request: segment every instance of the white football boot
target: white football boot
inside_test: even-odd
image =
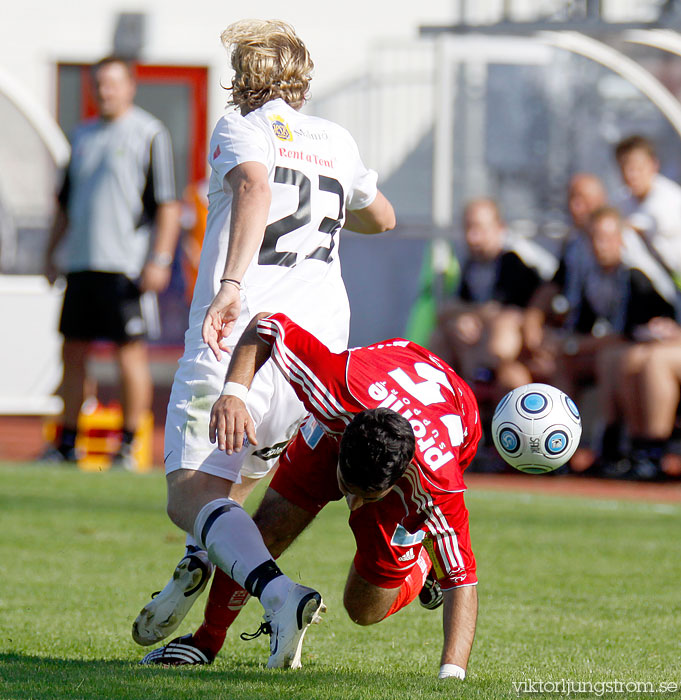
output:
[[[301,654],[303,639],[310,624],[321,622],[320,614],[326,610],[321,594],[313,589],[296,583],[291,589],[284,604],[274,613],[265,615],[265,625],[269,625],[270,633],[270,657],[266,668],[291,668],[295,669],[301,667]]]
[[[171,579],[161,592],[156,593],[140,612],[132,626],[132,637],[139,645],[148,646],[156,643],[164,639],[174,632],[205,588],[213,571],[213,566],[204,550],[198,550],[186,555],[178,564]]]

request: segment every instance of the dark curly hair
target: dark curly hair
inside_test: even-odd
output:
[[[341,476],[347,485],[356,487],[366,492],[376,492],[388,489],[403,475],[415,452],[415,437],[410,424],[404,417],[389,409],[377,408],[363,411],[356,415],[343,434],[340,446],[339,464]]]

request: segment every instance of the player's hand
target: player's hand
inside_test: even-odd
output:
[[[234,284],[222,284],[219,291],[212,302],[206,313],[202,328],[202,339],[210,348],[218,361],[222,358],[221,349],[227,349],[221,346],[230,334],[239,316],[241,308],[240,291]]]
[[[244,433],[249,444],[257,445],[254,423],[243,401],[235,396],[220,396],[212,407],[209,426],[209,435],[211,443],[217,442],[218,449],[229,454],[240,451],[244,445]]]
[[[139,281],[139,286],[140,292],[153,292],[158,293],[164,291],[167,287],[170,281],[171,275],[171,267],[159,265],[150,260],[145,265],[142,270]]]

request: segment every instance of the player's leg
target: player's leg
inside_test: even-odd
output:
[[[314,419],[308,418],[281,457],[272,483],[254,517],[269,550],[275,559],[282,553],[328,501],[341,498],[336,477],[338,445],[326,436]],[[181,639],[181,648],[174,652],[175,640],[162,649],[153,651],[143,659],[142,663],[161,663],[196,664],[207,663],[206,658],[212,660],[223,644],[227,628],[234,620],[247,600],[243,586],[217,571],[212,584],[203,624],[196,633]],[[297,645],[301,645],[305,630],[294,630]],[[189,645],[197,645],[202,657],[187,650]]]
[[[90,273],[67,274],[67,284],[61,316],[59,329],[64,338],[62,349],[63,378],[58,391],[64,405],[62,424],[62,430],[56,443],[43,454],[42,459],[54,462],[75,462],[77,458],[75,447],[78,419],[84,396],[84,384],[86,373],[86,361],[91,339],[94,335],[91,328],[93,320],[89,301],[93,295],[91,290],[92,282]]]
[[[209,594],[204,614],[204,620],[199,628],[192,636],[192,643],[203,650],[208,656],[214,658],[223,646],[227,631],[251,596],[241,586],[219,569],[215,573]],[[278,558],[307,526],[316,515],[295,505],[272,489],[268,489],[254,517],[264,542],[274,559]]]
[[[194,634],[179,638],[145,656],[141,663],[146,664],[181,665],[197,665],[211,663],[223,645],[227,631],[254,592],[253,589],[245,590],[244,583],[229,577],[220,566],[215,572],[201,626]],[[272,654],[268,667],[289,666],[295,668],[300,666],[300,657],[304,635],[310,623],[319,621],[318,612],[322,606],[315,606],[315,598],[301,608],[301,601],[294,595],[265,618],[273,636],[278,642],[278,648]],[[262,535],[264,543],[274,559],[278,558],[314,518],[316,514],[298,507],[273,490],[269,488],[253,519]],[[292,615],[290,610],[301,611],[302,621],[298,614]],[[265,601],[261,596],[261,601],[265,606]]]
[[[153,385],[149,365],[148,349],[147,344],[144,340],[136,340],[117,345],[117,356],[120,372],[124,430],[134,433],[137,429],[143,417],[151,408]]]
[[[278,568],[264,544],[256,524],[237,502],[230,497],[231,486],[238,478],[243,459],[242,453],[227,455],[206,444],[206,434],[210,410],[224,377],[224,368],[216,368],[207,351],[201,351],[185,368],[194,381],[184,381],[182,365],[178,373],[169,408],[166,435],[166,466],[168,490],[168,513],[174,523],[195,537],[198,545],[207,551],[210,560],[226,572],[251,594],[259,599],[265,609],[266,631],[271,631],[271,655],[267,667],[300,666],[300,643],[307,627],[314,621],[323,605],[318,591],[294,583]],[[216,388],[213,375],[221,377]],[[225,498],[225,483],[229,491]]]
[[[110,283],[115,301],[115,321],[112,319],[109,337],[116,343],[116,357],[120,379],[123,422],[121,446],[112,463],[112,467],[122,467],[129,470],[135,470],[136,466],[133,454],[133,443],[136,432],[145,416],[151,409],[153,397],[153,387],[146,338],[150,330],[158,326],[158,311],[155,295],[149,294],[144,297],[148,303],[142,303],[142,297],[139,289],[135,283],[123,275],[111,275]]]
[[[297,479],[307,484],[312,482],[304,475],[309,471],[318,472],[320,462],[332,461],[335,466],[335,452],[329,456],[333,448],[327,445],[316,452],[310,449],[302,435],[290,440],[301,419],[301,405],[290,388],[275,370],[272,377],[262,377],[274,389],[268,401],[269,410],[265,410],[265,400],[257,401],[251,410],[255,421],[264,412],[258,429],[259,449],[250,454],[242,466],[241,475],[261,479],[278,468],[271,485],[295,483],[290,474],[295,473]],[[311,521],[327,499],[317,496],[313,508],[303,499],[304,489],[295,487],[291,499],[283,497],[272,488],[268,489],[254,517],[255,521],[272,556],[275,560]],[[194,641],[215,656],[223,645],[227,631],[249,598],[240,585],[217,570],[211,587],[202,625],[193,636]],[[292,631],[294,639],[294,664],[299,665],[300,648],[306,628]],[[304,433],[310,436],[309,423]],[[327,470],[335,475],[335,469]],[[278,458],[285,451],[285,456]],[[272,624],[280,624],[275,620]]]
[[[207,585],[215,568],[205,551],[198,544],[193,535],[187,534],[184,555],[177,564],[172,576],[163,589],[155,593],[152,598],[142,609],[133,623],[132,632],[133,639],[142,646],[154,645],[175,631]],[[259,480],[242,477],[241,483],[233,484],[231,491],[225,490],[223,497],[228,495],[243,506],[247,498]],[[211,632],[219,628],[223,623],[223,616],[228,613],[219,614],[223,601],[216,592],[212,610],[216,611],[216,619],[210,627]],[[216,579],[223,578],[232,581],[219,568],[216,573]],[[250,596],[244,592],[244,605]],[[230,611],[235,603],[227,601]],[[207,661],[198,660],[203,664]]]
[[[85,366],[90,342],[74,339],[64,339],[62,357],[64,372],[62,385],[60,393],[64,403],[64,425],[75,430],[84,395],[84,384],[86,373]]]
[[[252,595],[259,599],[265,610],[265,623],[261,630],[271,634],[270,646],[271,652],[268,667],[300,667],[300,650],[303,636],[310,623],[316,621],[323,606],[321,595],[313,589],[295,583],[279,569],[266,546],[256,524],[241,506],[230,498],[220,497],[223,478],[195,470],[181,469],[168,474],[168,513],[175,524],[193,534],[200,545],[205,548],[211,561],[218,566]]]
[[[358,573],[354,561],[351,566],[344,592],[344,606],[350,617],[355,623],[363,626],[377,623],[402,609],[415,600],[422,590],[432,565],[425,549],[421,548],[416,564],[411,568],[398,586],[389,588],[370,583]]]
[[[211,396],[224,380],[227,360],[218,366],[210,355],[189,351],[182,357],[170,399],[167,416],[164,454],[168,465],[181,466],[183,459],[197,465],[205,464],[213,473],[220,473],[226,467],[241,474],[241,483],[233,483],[229,496],[242,506],[256,482],[274,468],[278,456],[294,433],[305,412],[295,394],[271,363],[267,363],[255,377],[247,398],[247,405],[256,425],[259,443],[258,448],[249,447],[230,456],[219,453],[207,439]],[[156,644],[174,632],[205,588],[213,570],[210,560],[193,536],[188,534],[186,538],[186,549],[167,584],[142,609],[133,624],[132,638],[142,646]]]
[[[123,417],[122,442],[119,451],[115,457],[113,466],[120,466],[133,471],[136,467],[132,454],[132,446],[135,434],[144,417],[151,409],[153,393],[152,379],[149,364],[147,342],[139,339],[117,345],[117,350],[116,354],[121,382],[121,398]]]
[[[75,461],[77,457],[75,447],[77,431],[78,418],[84,397],[84,384],[86,373],[86,360],[90,344],[89,341],[65,338],[62,348],[63,377],[59,392],[64,404],[63,421],[61,433],[54,449],[45,454],[44,458],[50,461]]]
[[[177,567],[181,574],[180,583],[183,576],[182,563],[200,554],[209,556],[212,562],[229,570],[244,583],[246,575],[271,559],[258,534],[254,538],[252,530],[255,526],[250,518],[230,496],[233,481],[193,469],[177,468],[167,473],[168,499],[168,514],[174,523],[187,532],[194,532],[194,538],[200,548],[197,553],[189,554]],[[179,663],[175,657],[184,657],[185,662],[209,663],[212,659],[184,644],[184,638],[178,638],[169,645],[146,656],[142,663]],[[144,608],[133,627],[133,635],[139,631],[140,621],[148,628],[153,628],[154,618],[167,611],[164,607],[154,606],[154,600],[146,606],[148,620],[144,618]],[[165,596],[170,605],[172,614],[176,614],[178,607],[171,591]],[[275,577],[275,571],[269,567],[270,578],[260,587],[259,594]]]

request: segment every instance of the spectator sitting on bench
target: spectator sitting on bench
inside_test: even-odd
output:
[[[522,329],[524,309],[542,281],[538,271],[523,261],[517,252],[510,249],[508,233],[495,202],[490,199],[475,199],[468,203],[464,212],[464,238],[466,251],[457,298],[445,302],[439,313],[437,335],[433,342],[467,382],[493,382],[499,389],[498,399],[509,390],[532,380],[529,372],[519,360],[523,347]]]
[[[614,466],[621,457],[619,423],[628,405],[640,399],[630,391],[631,383],[625,379],[638,369],[632,363],[634,344],[661,336],[660,328],[667,328],[675,316],[675,292],[670,278],[656,276],[654,261],[641,254],[633,256],[625,243],[626,233],[619,211],[612,207],[602,207],[593,214],[590,231],[593,259],[585,258],[582,267],[567,270],[563,292],[568,310],[563,330],[567,333],[562,342],[557,383],[575,398],[584,386],[595,383],[598,388],[601,411],[606,423],[601,456],[596,468],[607,475],[618,475],[623,469]],[[649,478],[630,473],[631,478]]]

